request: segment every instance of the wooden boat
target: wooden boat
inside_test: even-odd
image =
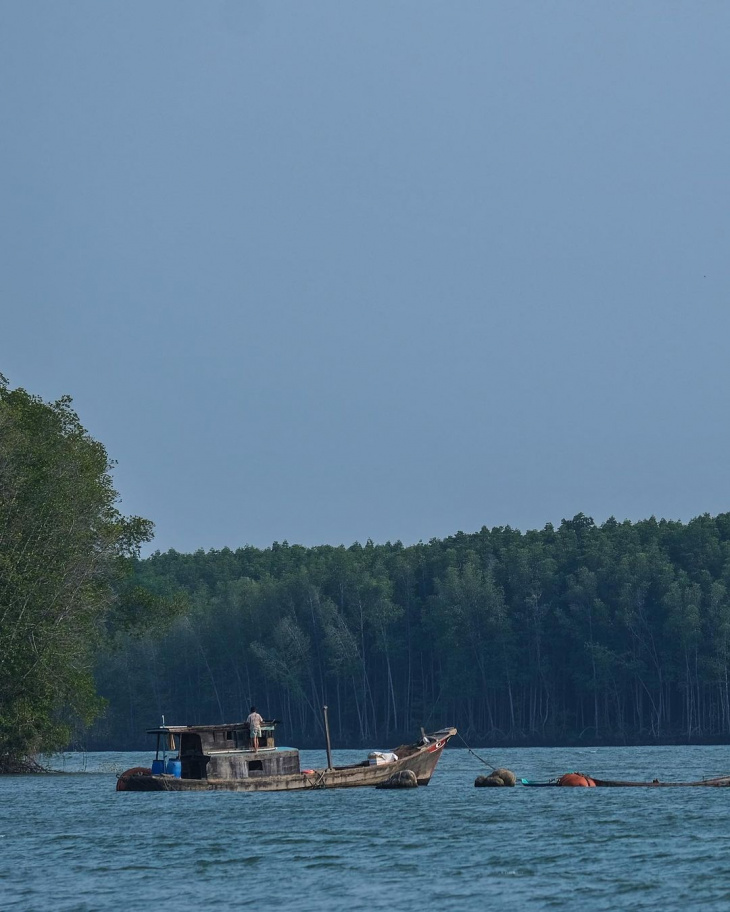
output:
[[[158,737],[154,763],[151,769],[136,767],[118,776],[117,791],[284,791],[376,786],[400,771],[412,770],[420,787],[428,785],[445,746],[456,733],[456,728],[447,728],[422,736],[418,742],[398,746],[392,752],[378,755],[376,751],[360,763],[333,767],[328,743],[328,768],[301,770],[298,749],[276,746],[274,736],[276,721],[266,722],[262,725],[258,752],[250,749],[248,723],[200,726],[165,726],[147,731]]]
[[[604,780],[593,777],[587,777],[583,774],[569,774],[567,775],[588,779],[588,783],[572,782],[564,782],[565,776],[547,781],[536,781],[523,778],[521,781],[524,786],[533,787],[558,787],[562,786],[583,787],[589,786],[598,787],[635,787],[654,788],[677,787],[730,787],[730,776],[715,777],[695,781],[679,782],[665,782],[655,779],[649,782],[616,780]]]
[[[675,787],[730,787],[730,776],[724,776],[695,781],[681,782],[665,782],[655,779],[649,782],[641,782],[614,780],[608,780],[594,779],[596,787],[645,787],[652,788]]]

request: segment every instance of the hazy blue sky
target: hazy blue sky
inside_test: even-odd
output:
[[[189,550],[287,540],[305,544],[424,539],[501,524],[532,529],[582,511],[597,518],[689,517],[729,510],[730,272],[730,2],[606,2],[257,0],[32,2],[0,0],[0,372],[47,399],[70,393],[84,423],[120,463],[115,475],[124,511],[150,517],[157,525],[156,547]]]

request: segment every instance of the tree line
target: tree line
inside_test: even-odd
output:
[[[650,519],[634,523],[610,519],[600,526],[584,514],[534,532],[501,527],[405,546],[400,543],[306,547],[286,543],[182,554],[170,550],[141,560],[138,549],[153,534],[150,521],[120,514],[107,450],[84,430],[67,396],[49,404],[0,377],[0,772],[28,768],[32,755],[69,745],[126,749],[145,746],[144,729],[160,721],[221,722],[244,719],[252,702],[284,723],[283,738],[304,746],[321,745],[321,705],[328,704],[335,744],[387,746],[426,728],[454,725],[471,741],[514,743],[628,743],[640,741],[725,739],[730,735],[730,513],[700,516],[687,523]]]
[[[321,745],[321,705],[328,704],[334,741],[341,746],[389,744],[425,728],[454,724],[472,741],[514,743],[629,743],[639,741],[720,739],[730,734],[730,514],[700,516],[687,523],[650,519],[633,523],[611,519],[599,526],[585,514],[526,534],[505,526],[404,547],[401,543],[308,547],[279,543],[264,549],[249,547],[183,554],[171,551],[135,561],[134,587],[148,598],[134,624],[115,627],[97,665],[96,681],[109,706],[103,720],[84,736],[89,747],[145,747],[143,732],[163,715],[177,722],[221,722],[245,718],[252,701],[268,716],[282,719],[286,740],[305,746]]]

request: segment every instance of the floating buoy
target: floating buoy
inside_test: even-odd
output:
[[[498,768],[487,776],[478,776],[474,782],[475,787],[512,787],[516,785],[516,776],[512,771],[504,768]]]
[[[147,775],[151,775],[151,768],[135,767],[127,770],[118,776],[116,791],[124,791],[128,789],[128,781],[134,776]]]
[[[415,788],[419,787],[416,775],[412,770],[404,770],[395,773],[383,782],[379,783],[375,788],[382,789],[394,789]]]
[[[503,780],[505,786],[514,787],[516,784],[516,776],[513,771],[505,768],[497,768],[491,775],[496,776]]]
[[[305,769],[307,770],[302,770],[302,775],[314,775],[315,771],[316,770],[310,769]]]
[[[558,781],[558,786],[579,787],[596,787],[596,784],[594,780],[584,774],[575,772],[563,775]]]

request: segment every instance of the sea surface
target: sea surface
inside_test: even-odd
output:
[[[449,746],[427,788],[398,791],[361,789],[283,793],[116,793],[116,773],[151,761],[150,753],[65,754],[52,760],[61,773],[0,778],[0,910],[141,910],[266,908],[273,909],[409,912],[413,910],[567,910],[730,909],[730,789],[474,789],[474,777],[489,771],[471,753]],[[730,746],[573,749],[474,749],[483,759],[532,779],[547,779],[575,769],[605,778],[681,780],[730,773]],[[326,765],[324,752],[302,751],[302,768]],[[336,764],[364,759],[365,751],[335,751]]]

